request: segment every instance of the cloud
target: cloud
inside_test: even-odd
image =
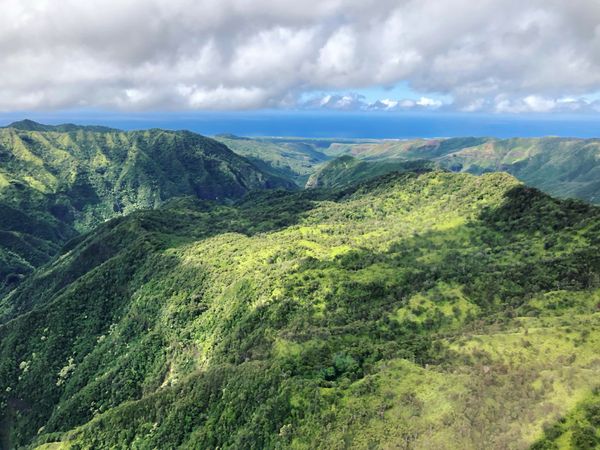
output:
[[[296,102],[296,105],[304,109],[319,109],[342,110],[357,110],[366,109],[367,105],[364,96],[356,93],[348,93],[343,95],[335,94],[327,94],[320,96],[313,96],[306,100],[301,102]]]
[[[365,96],[358,93],[351,92],[344,94],[328,94],[312,96],[306,100],[296,103],[296,106],[306,109],[321,109],[354,111],[358,110],[367,111],[395,111],[418,110],[435,110],[443,106],[443,102],[439,100],[425,97],[420,98],[415,100],[411,99],[400,99],[396,100],[387,98],[377,100],[373,102],[368,102]]]
[[[332,94],[325,105],[311,104],[316,107],[394,110],[415,108],[522,113],[560,111],[597,112],[598,105],[587,98],[600,90],[600,2],[583,0],[380,0],[371,3],[363,0],[127,0],[100,0],[89,2],[74,0],[2,0],[0,31],[0,110],[77,108],[86,107],[128,110],[169,109],[246,109],[309,106],[303,99],[315,92],[354,92],[348,95]],[[420,94],[413,99],[381,99],[370,104],[360,97],[361,89],[393,86],[403,81]],[[439,98],[451,98],[451,104],[440,102]]]
[[[556,112],[567,113],[571,112],[586,113],[593,113],[600,112],[600,102],[589,100],[583,97],[564,97],[554,98],[535,95],[531,95],[520,98],[512,98],[502,95],[495,98],[491,108],[494,112],[503,113],[541,113]],[[479,102],[472,110],[483,110],[486,108]]]
[[[416,101],[415,104],[419,106],[426,107],[434,108],[438,108],[442,106],[442,102],[439,100],[428,98],[426,97],[422,97]]]

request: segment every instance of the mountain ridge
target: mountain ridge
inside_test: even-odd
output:
[[[370,180],[392,172],[416,172],[416,173],[440,169],[436,164],[427,160],[410,160],[388,159],[380,161],[368,161],[360,160],[349,155],[343,155],[321,165],[317,171],[310,176],[305,186],[306,189],[325,188],[338,188]]]
[[[7,125],[2,128],[12,128],[24,131],[44,131],[67,132],[71,132],[80,130],[84,131],[101,132],[117,132],[122,130],[104,126],[94,125],[79,125],[71,123],[67,123],[56,125],[47,125],[28,119],[18,120]]]
[[[465,137],[459,138],[380,140],[304,139],[246,138],[242,140],[220,138],[240,154],[251,157],[255,161],[262,162],[266,170],[273,169],[277,174],[293,179],[299,186],[305,186],[309,178],[321,170],[330,161],[338,157],[348,155],[367,162],[410,160],[429,160],[435,164],[450,170],[479,174],[490,171],[507,171],[529,185],[539,188],[552,195],[564,198],[577,198],[594,203],[600,204],[600,155],[600,140],[593,138],[566,138],[562,137],[518,138]],[[295,152],[288,151],[291,144]]]
[[[47,261],[62,244],[79,233],[89,231],[103,221],[142,208],[153,208],[173,197],[192,195],[205,199],[227,202],[241,197],[254,189],[294,188],[293,183],[261,170],[253,163],[234,153],[224,145],[213,140],[187,131],[146,130],[125,132],[116,130],[79,127],[65,131],[61,128],[43,126],[42,132],[9,127],[0,129],[0,210],[4,212],[0,222],[0,281],[3,291],[9,290],[42,261]],[[36,242],[42,253],[32,248],[31,242]]]
[[[592,402],[600,317],[595,309],[600,297],[600,209],[580,202],[556,200],[501,173],[477,175],[434,171],[422,173],[393,173],[342,189],[256,193],[231,205],[180,200],[155,211],[139,211],[106,223],[72,245],[46,269],[50,278],[67,280],[55,288],[36,282],[19,287],[14,299],[35,301],[0,327],[0,402],[6,406],[1,437],[14,445],[50,445],[74,448],[146,447],[331,448],[340,442],[349,447],[385,446],[408,441],[417,447],[500,448],[509,441],[523,447],[545,439],[542,422],[553,423],[588,398]],[[91,248],[107,249],[106,258],[74,272]],[[559,434],[573,433],[568,422]]]

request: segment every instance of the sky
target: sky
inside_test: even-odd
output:
[[[150,121],[159,112],[165,117],[233,113],[233,117],[260,111],[291,111],[414,114],[438,114],[436,121],[455,114],[484,119],[490,115],[546,119],[568,116],[592,123],[600,112],[600,1],[594,0],[109,0],[0,0],[0,117],[45,115],[81,117],[92,111],[104,122],[113,117],[145,117]]]

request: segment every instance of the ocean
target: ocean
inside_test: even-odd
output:
[[[561,136],[568,137],[600,137],[600,115],[508,115],[432,112],[427,113],[284,111],[279,110],[235,112],[157,112],[135,113],[92,111],[78,111],[0,113],[0,125],[27,118],[46,124],[68,123],[102,125],[128,130],[152,128],[174,129],[186,129],[206,135],[228,133],[243,136],[276,136],[318,138],[353,138],[396,139],[468,136],[513,137]]]

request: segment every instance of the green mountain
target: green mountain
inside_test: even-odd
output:
[[[188,132],[173,132],[158,130],[125,132],[101,127],[82,127],[74,125],[47,126],[30,121],[21,121],[0,130],[0,292],[5,292],[18,284],[24,276],[56,254],[61,245],[81,232],[86,232],[108,219],[140,209],[157,207],[170,198],[188,195],[225,202],[232,201],[255,189],[293,187],[293,183],[265,172],[216,141]]]
[[[82,131],[103,132],[118,132],[119,130],[107,127],[94,125],[90,126],[78,125],[73,124],[49,125],[42,124],[28,119],[14,122],[3,128],[11,128],[26,131],[38,131],[45,132],[43,131],[66,132]]]
[[[488,138],[477,138],[468,137],[464,138],[434,139],[396,140],[380,140],[363,142],[337,143],[330,147],[329,153],[337,156],[348,155],[367,160],[398,159],[434,159],[464,148],[477,146],[487,142]]]
[[[446,448],[592,448],[600,442],[598,427],[600,359],[600,209],[575,201],[553,199],[505,174],[481,175],[432,171],[391,174],[343,189],[258,192],[229,205],[189,198],[173,200],[152,211],[138,211],[112,220],[70,242],[52,262],[36,272],[2,301],[0,333],[0,441],[5,448],[76,449],[121,448]]]
[[[535,140],[528,139],[492,140],[479,146],[466,148],[447,155],[438,160],[445,166],[476,174],[488,171],[507,171],[528,184],[555,196],[578,198],[594,203],[600,203],[600,140],[596,139],[583,140],[579,139],[544,138]]]
[[[426,171],[435,169],[435,164],[426,160],[420,160],[410,161],[393,159],[369,162],[357,159],[349,155],[345,155],[326,163],[314,173],[310,177],[306,184],[305,188],[339,188],[375,178],[392,172],[419,171]]]
[[[328,152],[340,155],[345,154],[367,160],[405,159],[412,160],[428,159],[454,171],[463,171],[476,174],[495,171],[506,171],[529,185],[540,189],[552,195],[564,198],[577,198],[594,203],[600,203],[600,139],[550,138],[504,139],[482,138],[461,138],[405,141],[386,141],[332,145]]]
[[[324,169],[326,163],[337,157],[350,156],[369,162],[391,161],[396,165],[401,160],[429,160],[435,165],[455,171],[461,171],[477,174],[495,171],[506,171],[526,183],[552,195],[564,198],[577,198],[594,203],[600,203],[600,139],[551,138],[517,138],[513,139],[471,138],[396,140],[332,140],[269,138],[241,138],[229,135],[224,135],[217,138],[238,153],[249,158],[265,171],[290,179],[300,186],[313,184],[315,176]],[[339,173],[340,182],[347,184],[362,178],[355,172]],[[382,166],[376,170],[374,166],[370,166],[374,172],[386,173]],[[369,170],[363,171],[364,179],[369,179]],[[345,176],[351,177],[346,181],[341,180]]]
[[[272,174],[292,180],[299,186],[304,186],[309,177],[320,164],[330,159],[326,152],[331,143],[330,141],[307,139],[263,138],[246,138],[225,134],[214,136],[216,140],[226,145],[235,152],[247,158],[263,170]]]

